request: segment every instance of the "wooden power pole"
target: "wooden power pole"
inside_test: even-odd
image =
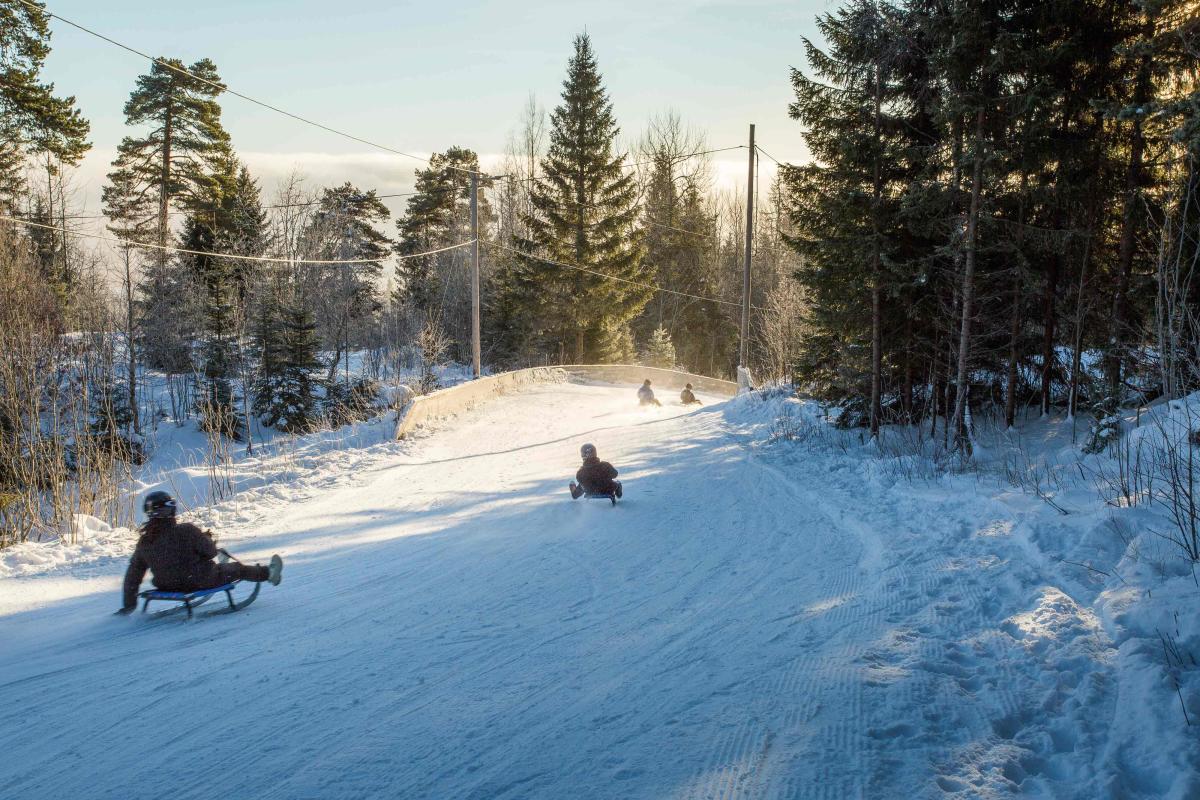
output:
[[[745,237],[740,335],[739,367],[747,367],[750,313],[751,281],[751,267],[753,239],[755,168],[755,125],[751,124],[749,130],[749,147]]]
[[[471,249],[472,273],[472,344],[473,374],[476,379],[481,375],[480,278],[478,210],[478,172],[473,170],[470,174],[470,224],[472,240]]]

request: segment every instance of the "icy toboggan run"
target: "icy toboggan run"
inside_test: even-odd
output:
[[[795,450],[786,460],[761,443],[770,414],[755,396],[693,408],[636,409],[625,386],[538,385],[459,416],[433,434],[375,448],[349,471],[301,497],[267,493],[246,521],[218,532],[244,561],[282,552],[289,561],[285,581],[242,614],[192,622],[113,619],[123,561],[109,557],[82,568],[0,579],[0,796],[10,798],[553,798],[838,798],[1186,796],[1188,750],[1147,758],[1127,741],[1115,646],[1088,606],[1071,598],[1017,528],[1014,507],[980,493],[863,480],[855,458]],[[620,469],[627,496],[618,506],[571,501],[565,489],[587,440]],[[1142,767],[1183,759],[1176,773]]]

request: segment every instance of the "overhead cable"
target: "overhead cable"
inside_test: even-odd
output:
[[[52,12],[27,0],[19,0],[22,4],[42,12],[48,16],[83,32],[136,55],[173,72],[187,76],[202,83],[295,120],[347,139],[393,154],[429,163],[431,158],[401,151],[379,143],[337,129],[237,91],[222,83],[212,81],[123,43]],[[448,168],[468,173],[477,171],[456,167]]]
[[[470,246],[476,240],[471,240],[424,252],[400,255],[390,253],[386,258],[373,259],[369,258],[353,259],[299,259],[283,257],[259,256],[217,252],[201,251],[123,239],[96,234],[90,234],[56,226],[47,225],[0,214],[0,219],[30,227],[54,231],[78,237],[104,241],[126,247],[157,250],[176,253],[255,262],[326,265],[342,265],[372,263],[391,258],[404,260],[432,255]]]

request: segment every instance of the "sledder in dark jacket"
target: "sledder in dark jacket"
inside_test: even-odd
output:
[[[680,394],[681,403],[685,405],[696,404],[702,404],[700,400],[697,399],[693,391],[692,383],[687,383],[685,387]]]
[[[570,484],[571,496],[576,499],[585,493],[591,495],[614,495],[619,498],[622,496],[622,487],[620,482],[615,480],[619,472],[610,463],[599,459],[594,445],[586,444],[581,447],[583,462],[576,475],[576,481]]]
[[[213,561],[219,552],[210,534],[189,523],[178,523],[175,519],[175,502],[167,493],[159,491],[150,493],[144,501],[144,509],[148,517],[136,546],[124,579],[122,612],[128,613],[136,608],[138,590],[147,570],[151,570],[153,584],[161,591],[187,592],[217,587],[236,580],[265,581],[278,585],[281,580],[282,561],[278,555],[272,556],[270,567],[246,565],[237,562],[218,564]]]

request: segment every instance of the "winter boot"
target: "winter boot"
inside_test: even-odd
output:
[[[618,481],[614,481],[615,495],[617,498],[621,498],[623,495],[623,488],[621,482]]]
[[[274,554],[270,560],[268,570],[268,580],[272,585],[277,586],[281,583],[283,562],[279,554]]]
[[[577,499],[584,494],[584,490],[574,482],[571,482],[569,485],[570,492],[573,499]]]

